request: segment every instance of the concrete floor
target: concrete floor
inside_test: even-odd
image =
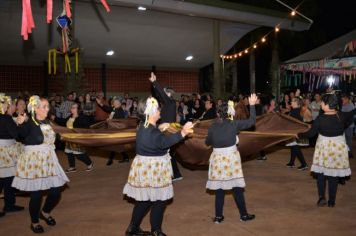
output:
[[[226,221],[219,225],[214,224],[211,219],[214,215],[214,195],[206,193],[205,187],[207,176],[207,171],[193,171],[181,168],[184,179],[174,184],[175,195],[174,200],[168,207],[166,211],[163,226],[164,231],[169,235],[238,235],[242,236],[257,235],[314,235],[356,235],[356,181],[350,181],[344,186],[339,187],[335,208],[316,208],[317,194],[315,181],[310,175],[310,171],[301,171],[286,168],[285,165],[289,159],[289,149],[282,149],[269,154],[268,161],[263,162],[254,160],[242,164],[247,184],[245,195],[249,213],[256,214],[256,220],[243,223],[239,221],[239,214],[231,195],[226,196],[224,212]],[[123,199],[122,190],[128,175],[129,164],[120,164],[116,162],[111,166],[107,168],[105,158],[94,156],[95,170],[89,173],[84,171],[85,166],[81,163],[77,163],[78,172],[69,174],[70,182],[68,188],[64,190],[61,201],[53,213],[58,225],[54,227],[45,226],[46,235],[73,236],[123,235],[130,220],[133,205]],[[17,198],[18,205],[26,206],[26,211],[18,213],[11,213],[0,219],[0,235],[18,236],[33,235],[29,228],[30,220],[27,209],[29,198],[24,196]],[[313,149],[309,148],[303,150],[308,163],[311,164]],[[67,165],[65,156],[59,151],[60,161],[66,169]],[[143,223],[142,228],[149,229],[149,220],[147,216]],[[352,158],[351,163],[352,170],[356,172],[356,160]],[[354,141],[354,154],[356,145]],[[0,205],[2,209],[2,200]]]

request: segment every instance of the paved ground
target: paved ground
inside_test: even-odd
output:
[[[242,164],[247,184],[246,193],[248,212],[256,214],[256,221],[240,223],[238,212],[231,195],[226,196],[224,214],[226,219],[223,224],[217,225],[213,224],[211,220],[214,214],[214,195],[208,194],[205,189],[207,171],[193,171],[181,168],[185,179],[174,184],[175,194],[174,201],[169,206],[166,211],[163,228],[168,235],[178,236],[183,235],[237,235],[241,236],[258,235],[314,235],[356,235],[356,181],[352,180],[345,185],[339,187],[336,208],[318,208],[315,204],[317,200],[316,184],[309,171],[299,171],[295,169],[289,169],[285,167],[289,157],[289,149],[282,149],[269,154],[268,161],[263,162],[254,160]],[[122,190],[128,175],[129,164],[119,164],[115,162],[110,168],[105,165],[106,159],[94,153],[95,170],[89,173],[85,173],[83,163],[76,163],[80,172],[69,174],[71,181],[68,188],[64,190],[61,202],[53,213],[58,225],[54,227],[45,226],[46,235],[69,236],[99,236],[123,235],[129,222],[133,205],[123,199]],[[30,220],[27,209],[29,197],[18,197],[18,204],[26,206],[26,211],[18,213],[9,214],[5,217],[0,219],[0,235],[16,236],[33,235],[29,228]],[[313,148],[303,149],[307,162],[311,163]],[[63,153],[59,152],[60,159],[63,166],[67,168],[67,163]],[[145,229],[149,229],[149,222],[146,218],[141,226]],[[356,159],[351,160],[352,171],[356,171]],[[356,153],[356,143],[354,143],[354,153]]]

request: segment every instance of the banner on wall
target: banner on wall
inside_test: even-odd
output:
[[[293,63],[281,65],[281,69],[284,70],[294,71],[301,72],[305,73],[306,72],[317,74],[325,73],[329,74],[348,75],[353,77],[351,78],[356,78],[356,57],[349,57],[347,58],[343,58],[326,60],[312,61],[296,63]]]

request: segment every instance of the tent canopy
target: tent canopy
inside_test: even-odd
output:
[[[341,55],[344,51],[346,45],[350,42],[354,40],[356,40],[356,29],[342,36],[323,45],[303,54],[291,59],[284,62],[284,64],[288,64],[302,62],[311,61],[322,60],[327,58],[331,58],[337,55]]]

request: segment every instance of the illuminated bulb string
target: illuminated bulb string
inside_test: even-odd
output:
[[[262,37],[261,40],[254,43],[249,47],[237,53],[236,53],[229,55],[221,55],[220,57],[223,59],[231,59],[240,57],[244,54],[242,53],[248,54],[249,50],[252,49],[256,49],[258,45],[258,42],[265,43],[267,39],[268,36],[273,32],[277,33],[280,32],[280,27],[282,23],[287,17],[286,17],[278,24],[274,27],[274,29],[269,32]],[[285,6],[291,10],[291,13],[289,13],[293,16],[297,15],[297,14],[308,20],[312,25],[313,21],[305,16],[296,10],[300,7],[299,6],[304,2],[304,0],[295,8],[294,9],[282,2],[278,0],[276,0],[276,1]]]

